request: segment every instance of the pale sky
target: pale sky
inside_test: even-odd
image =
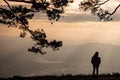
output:
[[[51,26],[50,21],[39,21],[38,14],[34,17],[34,19],[30,21],[30,25],[29,23],[31,29],[36,29],[41,28],[45,30],[48,39],[52,39],[61,40],[63,41],[63,47],[61,47],[59,51],[55,51],[55,52],[50,49],[46,49],[48,54],[42,56],[38,54],[39,55],[36,55],[32,53],[27,51],[27,49],[31,47],[33,45],[33,41],[29,38],[29,33],[26,38],[23,39],[19,37],[19,33],[22,32],[18,29],[12,28],[7,28],[7,26],[2,24],[0,24],[0,46],[1,44],[0,53],[0,62],[1,66],[0,71],[0,77],[7,77],[15,75],[30,76],[36,75],[57,74],[65,74],[69,73],[74,74],[92,74],[92,66],[90,62],[90,60],[93,55],[96,51],[99,51],[102,62],[100,66],[100,73],[106,73],[119,72],[120,74],[120,65],[119,61],[120,55],[120,26],[120,17],[117,16],[120,14],[120,8],[118,11],[113,17],[115,18],[113,21],[109,22],[102,22],[98,21],[97,17],[93,16],[88,12],[83,12],[76,8],[79,6],[76,6],[78,0],[75,0],[75,4],[70,4],[72,5],[71,10],[65,9],[67,10],[64,16],[64,18],[61,18],[58,22],[54,22],[53,26],[52,24]],[[113,6],[113,4],[110,4],[114,2],[108,2],[111,3],[103,7],[112,10],[118,3],[119,2],[115,2]],[[16,2],[14,3],[12,2],[11,4],[16,4]]]

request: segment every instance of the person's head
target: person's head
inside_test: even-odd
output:
[[[98,56],[99,54],[99,52],[95,52],[95,56]]]

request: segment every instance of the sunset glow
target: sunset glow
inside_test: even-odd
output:
[[[120,16],[119,18],[120,13],[120,9],[118,9],[116,13],[112,16],[113,20],[114,21],[99,21],[98,17],[96,15],[92,15],[90,11],[85,12],[79,9],[79,4],[81,0],[74,0],[74,3],[70,3],[66,9],[65,7],[65,12],[58,21],[50,21],[46,15],[47,14],[41,14],[40,12],[36,12],[34,18],[29,20],[29,25],[30,29],[34,31],[34,30],[43,29],[47,35],[47,39],[50,40],[55,40],[62,41],[63,45],[58,51],[54,51],[50,49],[46,48],[43,50],[46,50],[47,54],[43,55],[36,53],[29,52],[28,49],[34,45],[35,45],[35,41],[33,41],[29,32],[25,38],[20,38],[19,36],[22,31],[18,28],[11,28],[13,27],[8,28],[8,26],[0,23],[0,46],[1,44],[0,53],[0,62],[1,66],[0,71],[0,77],[9,77],[15,75],[25,76],[46,75],[51,75],[72,74],[84,74],[89,75],[87,74],[92,74],[92,71],[91,58],[96,51],[98,51],[102,61],[100,65],[100,74],[105,73],[119,72],[120,74],[120,65],[119,61],[120,55]],[[118,4],[120,4],[119,0],[109,0],[111,1],[101,7],[108,10],[112,12]],[[29,6],[30,8],[30,4],[25,3],[21,2],[15,2],[9,1],[10,5],[24,5],[28,7]],[[6,3],[1,0],[0,1],[0,7],[5,7]]]

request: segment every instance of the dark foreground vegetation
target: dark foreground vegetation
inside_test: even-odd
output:
[[[54,75],[40,76],[26,77],[15,76],[7,78],[0,78],[0,80],[120,80],[120,74],[118,73],[114,73],[112,74],[102,74],[97,77],[93,77],[92,75],[70,75],[72,74],[68,75],[54,76]]]

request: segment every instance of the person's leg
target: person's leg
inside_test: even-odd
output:
[[[93,76],[95,76],[95,66],[93,66]]]
[[[99,71],[99,67],[96,67],[96,74],[98,77]]]

